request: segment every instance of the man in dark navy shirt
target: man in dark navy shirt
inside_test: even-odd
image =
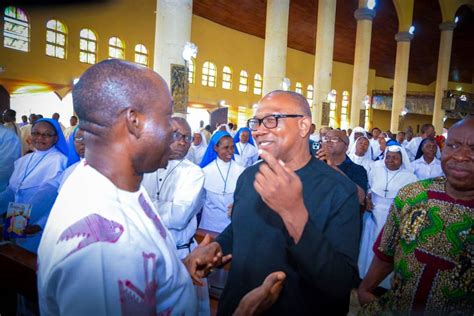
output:
[[[235,192],[231,223],[215,240],[222,248],[223,253],[231,253],[233,259],[226,286],[220,298],[218,315],[232,315],[240,300],[248,291],[258,286],[268,274],[274,271],[283,271],[286,275],[285,283],[279,297],[266,314],[271,315],[346,315],[349,308],[350,291],[357,279],[357,263],[360,235],[360,217],[356,186],[344,176],[310,154],[308,142],[311,119],[311,113],[306,99],[299,94],[288,91],[273,91],[260,101],[254,118],[249,120],[248,124],[258,145],[263,161],[246,169],[239,178]]]
[[[364,204],[368,186],[368,178],[366,170],[361,166],[354,163],[350,159],[346,154],[348,148],[349,140],[345,132],[337,130],[330,130],[322,140],[323,144],[322,148],[318,151],[316,157],[327,162],[327,164],[339,172],[345,175],[357,185],[359,202],[362,206]]]

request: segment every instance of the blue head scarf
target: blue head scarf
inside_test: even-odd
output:
[[[200,164],[200,167],[203,168],[213,161],[218,157],[217,153],[214,149],[215,145],[220,141],[220,139],[226,136],[231,137],[231,136],[228,132],[224,131],[217,131],[211,138],[209,144],[204,155]],[[235,143],[234,146],[234,151],[236,150],[235,147]],[[234,156],[232,156],[232,159],[234,159]]]
[[[43,119],[38,119],[33,126],[41,122],[46,122],[52,125],[56,131],[57,137],[57,141],[54,145],[54,147],[66,156],[68,156],[68,146],[65,139],[64,135],[59,124],[56,120],[49,118],[41,118]]]
[[[247,131],[249,134],[249,138],[248,143],[249,143],[254,146],[255,146],[251,131],[248,127],[243,127],[238,130],[238,131],[235,135],[233,139],[234,140],[234,144],[238,144],[236,143],[240,142],[240,135],[243,131]]]
[[[71,166],[72,165],[80,160],[80,157],[76,150],[75,146],[75,142],[74,140],[78,127],[76,127],[73,132],[72,132],[68,138],[68,154],[67,167]]]
[[[395,140],[391,139],[386,142],[386,146],[402,146]]]

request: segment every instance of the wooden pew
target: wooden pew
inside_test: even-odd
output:
[[[19,294],[23,296],[29,301],[34,303],[37,314],[39,314],[37,303],[38,302],[36,270],[37,255],[11,243],[0,244],[0,294],[1,298],[0,309],[0,314],[5,315],[15,314],[16,306],[16,295]]]

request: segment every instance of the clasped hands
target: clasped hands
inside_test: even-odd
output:
[[[201,286],[203,285],[201,279],[207,277],[212,272],[213,268],[222,266],[231,260],[232,256],[231,254],[223,255],[221,247],[217,242],[213,242],[210,236],[207,233],[202,241],[183,261],[192,279],[194,284]]]

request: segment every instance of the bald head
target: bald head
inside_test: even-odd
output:
[[[167,91],[166,85],[162,78],[157,74],[147,68],[128,62],[115,59],[103,61],[89,68],[81,77],[78,83],[74,86],[73,93],[73,98],[74,110],[80,118],[80,127],[88,132],[97,132],[97,127],[102,127],[109,128],[119,119],[120,115],[125,110],[129,108],[142,111],[146,114],[146,105],[150,99],[162,97]],[[157,80],[159,83],[160,89],[157,89]]]
[[[309,105],[305,97],[298,93],[291,91],[276,90],[269,93],[263,97],[261,101],[262,101],[268,98],[274,97],[280,95],[284,95],[289,97],[294,101],[294,105],[296,105],[299,112],[300,113],[306,116],[311,117],[311,113]]]

